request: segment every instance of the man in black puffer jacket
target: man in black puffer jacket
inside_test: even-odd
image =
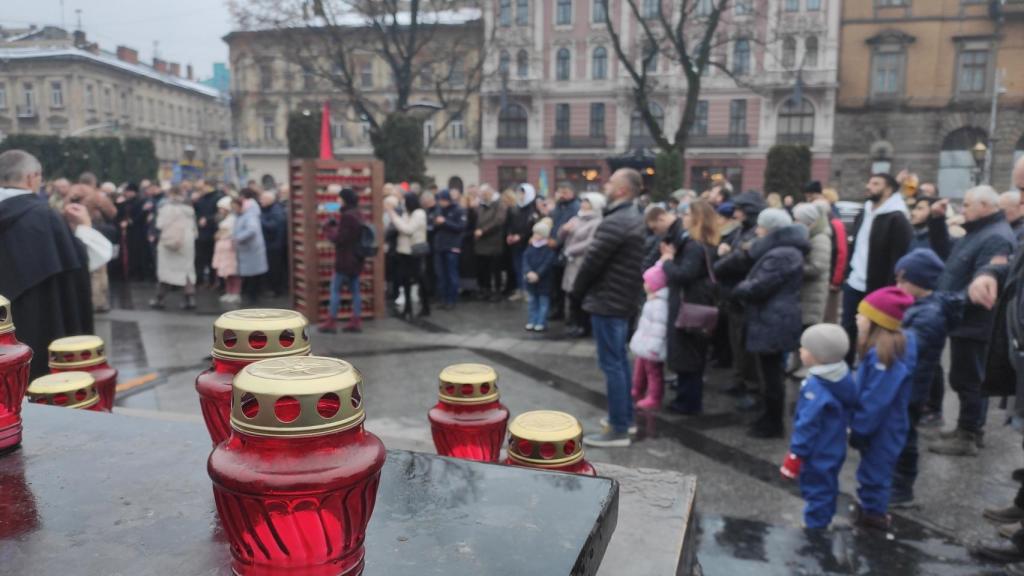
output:
[[[608,447],[630,446],[629,428],[633,425],[633,408],[630,393],[632,375],[627,352],[630,319],[637,314],[643,293],[642,287],[644,231],[643,217],[633,204],[642,186],[641,174],[632,169],[619,169],[611,176],[604,189],[610,203],[588,249],[573,287],[573,296],[582,299],[584,310],[590,314],[600,367],[605,374],[608,400],[608,427],[604,432],[586,436],[583,442],[591,446]]]

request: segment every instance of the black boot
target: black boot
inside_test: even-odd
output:
[[[183,301],[182,306],[181,306],[183,310],[193,310],[196,308],[195,299],[194,295],[190,294],[185,294]]]

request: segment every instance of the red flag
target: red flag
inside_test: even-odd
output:
[[[331,134],[329,102],[325,101],[323,104],[320,135],[320,160],[326,160],[333,159],[333,151]]]

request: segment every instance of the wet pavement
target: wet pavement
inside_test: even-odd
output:
[[[784,440],[750,440],[744,433],[751,416],[734,411],[734,400],[720,391],[729,385],[730,372],[712,369],[706,378],[705,414],[694,418],[650,413],[639,418],[640,439],[628,449],[588,450],[588,459],[633,468],[654,468],[697,475],[698,557],[705,575],[786,574],[972,575],[1001,573],[1001,567],[977,560],[967,553],[965,545],[996,536],[995,527],[980,517],[982,508],[1010,504],[1017,489],[1009,474],[1024,463],[1019,435],[1004,424],[1005,410],[990,410],[984,449],[977,458],[952,458],[923,452],[914,508],[894,512],[894,527],[888,534],[866,533],[851,526],[846,511],[854,500],[857,453],[851,452],[841,476],[840,512],[827,534],[808,533],[800,528],[802,505],[796,484],[780,479],[777,469],[788,448]],[[427,319],[411,323],[389,318],[368,323],[363,334],[313,335],[313,353],[339,356],[358,366],[365,378],[369,428],[384,439],[389,448],[433,451],[425,412],[436,401],[434,379],[446,364],[475,360],[493,365],[502,377],[503,400],[513,414],[540,408],[563,410],[577,415],[589,431],[604,414],[604,384],[590,341],[562,338],[562,323],[552,323],[550,332],[540,335],[524,332],[524,303],[469,303],[449,312],[439,311]],[[193,382],[196,375],[207,366],[213,319],[223,311],[214,293],[201,293],[197,312],[175,311],[177,300],[172,294],[167,311],[152,311],[144,306],[152,289],[133,284],[130,298],[115,293],[114,311],[97,317],[98,333],[107,339],[111,363],[122,371],[117,409],[201,423]],[[947,392],[945,409],[950,427],[958,407],[955,395]],[[260,305],[288,307],[285,299],[268,299]]]

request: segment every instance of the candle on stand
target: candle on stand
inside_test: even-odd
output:
[[[102,339],[94,335],[84,335],[61,338],[53,341],[49,347],[49,366],[52,373],[72,371],[89,371],[95,380],[97,392],[99,396],[99,410],[108,412],[112,410],[115,398],[118,372],[108,364],[104,351],[105,347]]]
[[[21,407],[28,384],[31,361],[33,353],[30,347],[18,341],[16,337],[10,301],[0,294],[0,455],[14,450],[20,445],[22,436]]]
[[[596,476],[595,468],[584,458],[582,440],[582,427],[576,418],[564,412],[545,410],[522,413],[514,419],[509,426],[509,436],[507,464],[518,466]]]
[[[499,401],[498,376],[494,369],[487,365],[467,363],[448,366],[439,374],[439,401],[428,413],[434,444],[439,455],[488,462],[498,462],[505,435],[510,411]]]

